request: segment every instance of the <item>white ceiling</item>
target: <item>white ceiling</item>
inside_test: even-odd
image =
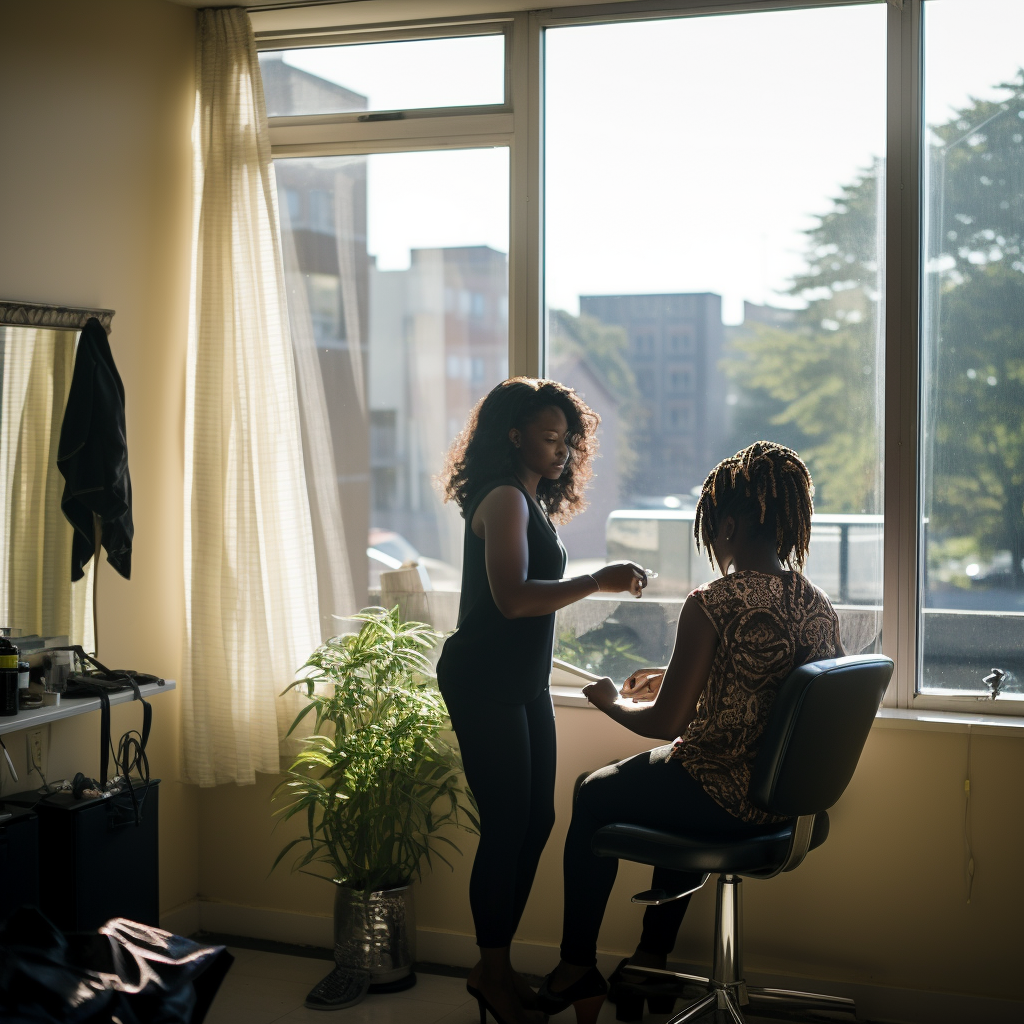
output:
[[[293,12],[281,12],[281,16],[294,18],[298,10],[306,12],[303,20],[310,19],[333,25],[388,22],[395,20],[413,20],[436,17],[456,17],[474,14],[491,14],[551,7],[579,6],[592,3],[596,0],[495,0],[336,0],[328,4],[309,4],[303,0],[297,0]],[[171,2],[194,8],[244,6],[251,9],[267,6],[279,6],[288,0],[171,0]]]
[[[244,6],[250,8],[282,3],[282,0],[170,0],[170,2],[183,6],[196,8]],[[335,0],[335,2],[345,3],[351,0]]]
[[[183,6],[197,8],[241,6],[240,2],[229,2],[229,0],[170,0],[170,2]],[[249,8],[277,3],[281,2],[281,0],[243,0],[244,6]]]

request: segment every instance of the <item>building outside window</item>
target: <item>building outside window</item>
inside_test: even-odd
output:
[[[642,1],[615,23],[568,10],[382,31],[288,48],[271,38],[259,42],[275,149],[293,322],[314,336],[331,410],[332,439],[354,563],[371,592],[384,566],[361,547],[428,562],[439,587],[458,586],[462,522],[432,486],[445,451],[475,401],[510,373],[545,373],[574,387],[602,415],[601,450],[587,511],[562,530],[572,573],[624,556],[660,572],[642,603],[594,597],[558,615],[558,656],[570,662],[619,676],[636,664],[664,662],[681,600],[714,572],[692,542],[693,509],[701,483],[716,461],[760,437],[781,441],[805,457],[818,488],[808,574],[837,604],[847,651],[886,650],[897,660],[897,681],[886,701],[905,707],[966,707],[950,699],[987,692],[988,661],[1000,666],[1003,701],[1023,692],[1024,454],[1015,424],[1022,404],[1024,72],[1019,54],[1024,8],[1013,0],[990,0],[980,21],[970,0],[923,0],[898,17],[881,1],[702,15],[647,11]]]

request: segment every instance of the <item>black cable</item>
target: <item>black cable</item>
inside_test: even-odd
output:
[[[136,826],[141,823],[142,810],[149,787],[150,779],[150,770],[148,758],[143,745],[142,735],[136,730],[128,730],[121,736],[116,752],[111,741],[111,750],[115,771],[124,781],[130,795]],[[138,776],[137,783],[144,787],[141,801],[132,779],[133,770]]]

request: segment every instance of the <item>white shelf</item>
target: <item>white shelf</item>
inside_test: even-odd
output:
[[[85,713],[99,710],[102,704],[99,697],[94,698],[62,699],[60,705],[21,710],[15,717],[0,717],[0,735],[40,726],[58,720],[76,716]],[[176,685],[174,680],[166,680],[163,685],[152,683],[139,686],[143,697],[148,698],[175,689]],[[130,689],[126,691],[110,694],[109,698],[111,705],[134,701],[134,692]]]

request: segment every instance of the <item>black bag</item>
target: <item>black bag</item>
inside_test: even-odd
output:
[[[15,911],[0,930],[0,1018],[7,1024],[105,1024],[116,1018],[124,1024],[201,1024],[234,958],[223,946],[205,946],[165,931],[124,919],[110,920],[96,934],[64,935],[37,910],[24,908]]]

